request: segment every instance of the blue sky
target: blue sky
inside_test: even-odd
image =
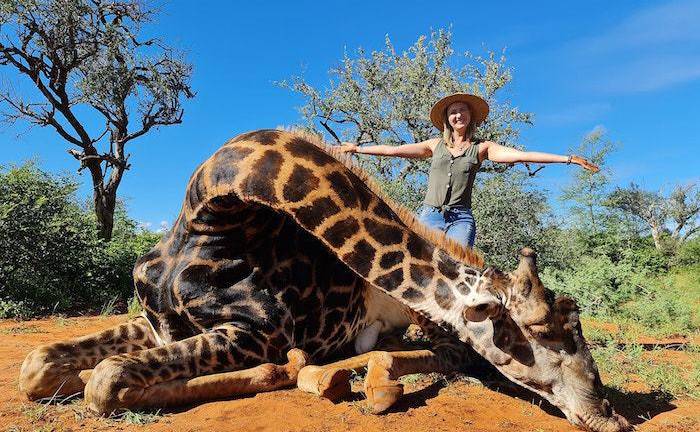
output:
[[[161,222],[174,220],[180,208],[187,180],[194,169],[228,138],[245,131],[298,123],[301,119],[296,109],[304,100],[273,83],[303,73],[308,82],[322,88],[328,81],[327,70],[338,64],[345,51],[382,49],[387,33],[399,51],[411,46],[421,34],[452,25],[454,51],[480,54],[505,48],[509,64],[514,70],[514,82],[503,95],[522,110],[535,113],[535,126],[523,128],[521,142],[527,149],[564,153],[595,127],[601,127],[622,147],[609,159],[613,182],[622,185],[634,181],[649,189],[668,188],[674,184],[700,180],[700,30],[700,0],[654,1],[520,2],[457,2],[436,6],[435,2],[408,1],[396,2],[362,1],[348,2],[274,1],[254,2],[169,0],[161,3],[162,12],[149,30],[160,35],[166,42],[183,50],[194,67],[193,85],[198,97],[185,102],[184,124],[160,129],[130,144],[131,165],[119,189],[132,217],[157,229]],[[20,126],[0,128],[0,164],[16,163],[36,157],[44,169],[54,172],[75,172],[77,162],[65,152],[69,148],[51,130]],[[569,177],[571,167],[549,166],[538,174],[538,183],[549,190],[553,200]],[[21,91],[31,85],[0,67],[0,83],[11,83]],[[89,177],[82,175],[81,196],[90,195]]]

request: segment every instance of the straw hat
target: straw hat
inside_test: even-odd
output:
[[[442,131],[444,127],[444,119],[446,108],[451,104],[455,102],[465,102],[470,108],[471,119],[478,124],[485,120],[489,112],[489,107],[487,102],[480,97],[475,95],[462,93],[457,93],[445,97],[438,101],[432,108],[430,112],[430,120],[436,128]]]

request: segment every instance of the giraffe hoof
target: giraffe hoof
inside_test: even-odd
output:
[[[365,385],[365,392],[367,397],[367,401],[370,409],[374,414],[379,414],[384,412],[388,409],[403,395],[404,391],[403,385],[399,383],[384,385],[379,386]]]
[[[296,380],[300,371],[306,366],[310,359],[309,355],[302,350],[297,348],[293,348],[287,352],[288,363],[284,366],[290,376],[291,377]]]
[[[347,397],[351,394],[351,386],[350,382],[351,376],[351,371],[344,369],[333,369],[325,371],[318,385],[320,396],[335,402]]]
[[[337,368],[328,369],[318,366],[308,366],[303,368],[299,373],[297,381],[297,385],[300,390],[312,393],[335,402],[344,398],[351,394],[351,390],[350,381],[351,371],[344,369],[335,369]]]

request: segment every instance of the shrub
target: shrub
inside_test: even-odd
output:
[[[0,248],[3,252],[0,256],[0,312],[6,316],[23,316],[97,308],[114,297],[125,299],[132,293],[131,269],[135,260],[155,239],[152,233],[138,233],[133,222],[128,219],[122,210],[115,224],[120,232],[113,242],[106,243],[99,238],[91,212],[80,205],[75,195],[78,185],[73,177],[51,175],[40,170],[32,161],[21,166],[0,170]]]
[[[618,312],[623,304],[630,300],[641,291],[641,284],[644,279],[644,274],[639,272],[627,263],[613,263],[606,255],[590,257],[586,256],[580,258],[574,268],[567,270],[559,270],[547,268],[540,274],[544,284],[555,292],[569,296],[576,300],[579,307],[586,314],[596,316],[607,316]]]
[[[684,266],[688,266],[700,264],[700,237],[696,237],[696,238],[686,241],[680,245],[675,257],[674,258],[674,263],[678,265]]]

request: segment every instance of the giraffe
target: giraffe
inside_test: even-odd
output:
[[[570,422],[593,431],[623,431],[631,427],[603,397],[598,371],[583,338],[574,301],[555,297],[538,279],[535,252],[522,249],[519,267],[511,274],[486,266],[479,255],[418,223],[409,212],[382,195],[365,173],[311,135],[286,131],[266,130],[239,135],[228,142],[196,169],[188,184],[181,212],[172,228],[155,247],[136,262],[133,273],[136,293],[144,310],[143,316],[102,332],[38,347],[28,354],[20,370],[20,388],[30,400],[83,391],[88,408],[101,415],[118,409],[182,405],[293,386],[334,400],[349,392],[349,371],[367,366],[365,389],[372,411],[379,413],[391,406],[404,392],[397,380],[402,374],[462,369],[481,356],[513,382],[534,391],[562,410]],[[381,351],[376,344],[381,334],[417,323],[431,340],[430,350]]]

